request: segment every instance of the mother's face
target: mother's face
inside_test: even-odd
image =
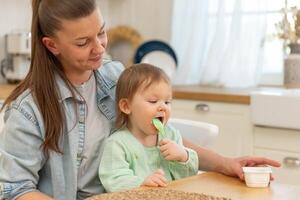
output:
[[[46,46],[61,62],[66,73],[70,72],[74,73],[75,72],[82,73],[88,70],[94,70],[101,66],[102,61],[106,46],[107,46],[107,36],[105,31],[104,22],[101,14],[99,9],[96,9],[91,15],[74,20],[62,20],[62,29],[56,32],[55,37],[47,37],[43,38],[43,42]]]

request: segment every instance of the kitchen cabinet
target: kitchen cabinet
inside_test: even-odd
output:
[[[276,181],[287,184],[295,184],[300,185],[300,147],[299,143],[300,139],[300,130],[283,129],[255,126],[254,129],[254,154],[258,156],[264,156],[273,159],[277,160],[283,164],[280,168],[273,168],[273,173]]]
[[[205,101],[189,100],[176,99],[172,101],[172,117],[179,118],[189,119],[193,120],[206,122],[214,124],[219,127],[219,135],[214,143],[212,147],[213,150],[225,156],[233,157],[253,154],[253,127],[250,121],[250,116],[249,105],[231,103],[209,102]]]

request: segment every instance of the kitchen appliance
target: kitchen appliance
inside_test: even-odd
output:
[[[5,57],[1,62],[1,73],[4,78],[10,83],[13,83],[18,82],[24,79],[27,74],[29,70],[30,63],[31,57],[31,33],[25,32],[21,32],[17,33],[5,34]]]

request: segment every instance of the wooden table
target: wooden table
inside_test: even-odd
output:
[[[264,200],[300,200],[300,186],[289,185],[276,183],[276,181],[271,182],[270,187],[266,188],[251,188],[247,187],[245,183],[236,178],[229,177],[221,174],[211,172],[207,172],[198,175],[175,181],[171,182],[167,187],[171,189],[183,191],[190,192],[202,193],[210,195],[225,197],[242,200],[257,200],[255,199]]]
[[[283,184],[276,183],[276,181],[271,182],[270,186],[266,188],[251,188],[246,186],[245,182],[242,181],[236,178],[229,177],[222,174],[211,172],[207,172],[200,174],[168,183],[168,186],[162,190],[166,189],[169,191],[173,190],[203,194],[210,196],[223,198],[235,200],[300,200],[300,186]],[[88,199],[90,200],[119,199],[114,196],[110,196],[109,198],[102,198],[108,195],[96,195]],[[128,191],[134,193],[135,190],[139,192],[154,189],[151,187],[141,187],[136,189]],[[124,199],[128,199],[128,195],[123,195]],[[119,192],[114,194],[120,194]],[[179,196],[178,199],[182,199]]]
[[[245,183],[239,179],[226,176],[218,173],[210,172],[205,172],[205,173],[171,182],[168,185],[165,189],[169,190],[174,190],[187,192],[200,193],[210,196],[232,199],[233,200],[300,200],[300,186],[283,184],[276,183],[274,180],[269,187],[265,188],[251,188],[247,187]],[[153,188],[151,187],[141,187],[128,192],[134,192],[134,190],[138,190],[139,192],[148,190]],[[103,199],[104,195],[96,195],[88,199],[94,200]],[[116,197],[112,198],[112,196],[104,199],[118,199]],[[124,195],[126,198],[124,199],[128,199],[128,195]]]

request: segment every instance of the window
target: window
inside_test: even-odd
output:
[[[286,6],[289,8],[293,6],[300,8],[300,0],[241,0],[242,16],[251,18],[256,17],[260,15],[264,15],[267,21],[267,25],[264,39],[260,42],[263,48],[262,69],[262,76],[260,84],[273,85],[281,85],[283,81],[283,64],[284,56],[283,41],[276,37],[276,29],[275,24],[281,21],[283,17],[282,9]],[[217,11],[219,0],[212,0],[209,5],[210,22],[208,23],[213,23],[216,17]],[[224,0],[226,16],[228,17],[228,22],[229,24],[232,16],[231,13],[234,8],[233,7],[236,0]],[[291,11],[288,15],[289,19],[292,17]],[[262,5],[260,10],[260,4]]]
[[[283,61],[285,56],[283,46],[283,41],[277,38],[273,37],[276,32],[275,24],[282,20],[283,16],[281,9],[285,7],[289,8],[293,6],[300,8],[300,0],[268,0],[269,5],[268,6],[269,10],[265,12],[267,16],[267,25],[266,36],[263,44],[264,46],[264,57],[263,62],[262,75],[261,84],[272,85],[270,84],[277,85],[282,85],[283,81]],[[291,18],[292,13],[289,13],[287,17]]]
[[[300,6],[300,0],[257,0],[213,0],[207,1],[189,0],[189,2],[178,0],[174,1],[174,6],[172,32],[172,38],[171,42],[177,53],[179,58],[179,64],[175,79],[175,84],[206,84],[227,87],[250,87],[262,84],[282,84],[283,74],[283,62],[284,58],[283,41],[275,36],[277,32],[275,24],[281,21],[284,16],[282,11],[283,7]]]

